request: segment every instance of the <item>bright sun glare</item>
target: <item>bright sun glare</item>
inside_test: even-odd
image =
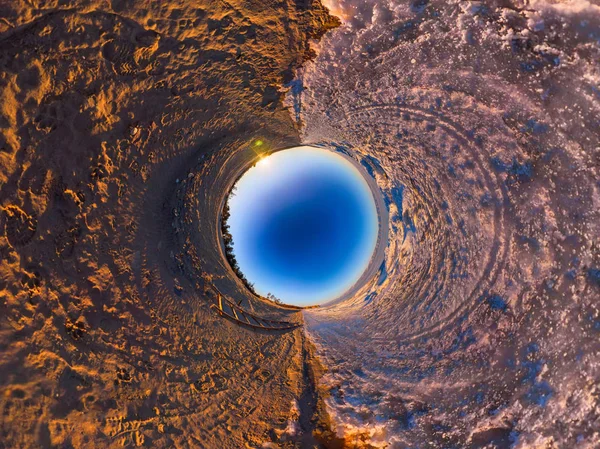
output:
[[[270,161],[268,157],[269,156],[262,156],[257,163],[257,166],[261,167],[265,167],[269,165],[270,165]]]

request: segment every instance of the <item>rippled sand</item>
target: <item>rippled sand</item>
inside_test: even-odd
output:
[[[219,202],[230,177],[220,177],[214,190],[200,190],[202,170],[237,152],[239,160],[248,160],[249,154],[238,152],[259,137],[268,145],[290,145],[299,141],[295,123],[280,102],[282,84],[292,79],[293,70],[312,54],[307,41],[337,23],[317,2],[309,8],[301,2],[129,1],[81,1],[0,2],[0,349],[0,447],[10,449],[30,447],[90,448],[126,446],[227,448],[260,447],[266,442],[279,441],[285,447],[299,446],[315,425],[308,421],[315,411],[308,363],[308,347],[300,330],[289,333],[253,331],[221,318],[214,309],[213,285],[261,315],[301,321],[298,311],[276,308],[241,291],[220,255],[216,224]],[[190,250],[192,239],[200,245]]]

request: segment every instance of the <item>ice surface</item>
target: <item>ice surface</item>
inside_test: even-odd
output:
[[[533,447],[599,447],[600,326],[599,241],[600,8],[588,2],[450,1],[368,1],[346,0],[328,3],[345,23],[319,43],[319,58],[305,66],[289,99],[303,125],[303,142],[333,141],[358,157],[383,189],[390,212],[390,237],[385,264],[375,278],[354,297],[340,304],[306,313],[309,333],[329,371],[323,380],[332,392],[327,404],[339,431],[350,441],[368,441],[371,445],[396,448]]]

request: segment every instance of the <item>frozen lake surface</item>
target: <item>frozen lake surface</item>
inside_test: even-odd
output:
[[[564,447],[595,448],[600,440],[598,385],[600,378],[600,287],[599,216],[600,8],[587,2],[525,2],[389,1],[374,2],[347,0],[328,3],[345,24],[327,35],[319,46],[319,56],[292,82],[288,99],[303,127],[304,142],[328,141],[347,149],[375,176],[386,197],[390,215],[390,238],[381,272],[353,298],[333,306],[307,312],[308,329],[328,370],[323,381],[332,393],[327,405],[340,433],[348,439],[387,448]]]

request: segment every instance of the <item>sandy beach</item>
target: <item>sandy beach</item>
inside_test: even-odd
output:
[[[297,67],[313,55],[309,43],[337,23],[318,2],[270,1],[241,2],[185,1],[162,2],[104,1],[42,2],[14,1],[0,4],[0,230],[0,410],[0,448],[198,447],[205,448],[263,447],[263,443],[276,442],[283,447],[299,447],[302,431],[314,429],[318,422],[309,348],[301,330],[289,332],[252,331],[221,317],[214,309],[209,287],[227,274],[222,260],[216,263],[214,228],[189,213],[189,223],[177,223],[178,195],[184,195],[191,167],[225,147],[232,152],[250,144],[257,135],[272,145],[298,142],[298,129],[280,100]],[[246,306],[267,316],[301,320],[299,313],[248,297]],[[206,240],[192,253],[185,248],[186,232]],[[203,206],[202,213],[215,213],[216,202]],[[220,288],[231,294],[235,288],[221,281]],[[196,185],[193,195],[211,194]]]

